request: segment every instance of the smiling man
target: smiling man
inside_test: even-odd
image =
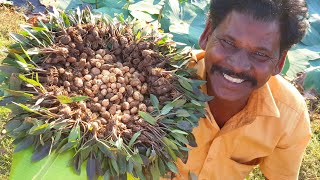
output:
[[[205,52],[204,58],[198,60],[196,67],[200,76],[208,82],[204,88],[214,99],[208,103],[206,118],[201,119],[197,128],[193,130],[198,146],[189,152],[189,158],[186,165],[179,160],[177,164],[180,172],[175,178],[180,179],[188,179],[191,173],[197,175],[198,179],[244,179],[256,165],[259,165],[266,178],[278,180],[297,179],[304,151],[311,136],[308,112],[303,98],[295,88],[278,75],[283,67],[286,55],[291,46],[300,41],[304,35],[308,26],[306,21],[307,13],[307,8],[304,0],[212,0],[209,19],[199,41],[200,46]]]

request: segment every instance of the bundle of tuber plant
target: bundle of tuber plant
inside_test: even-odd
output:
[[[193,128],[197,126],[199,118],[204,116],[204,110],[205,102],[211,98],[198,90],[205,81],[198,80],[194,70],[187,67],[191,58],[190,52],[183,49],[177,49],[168,34],[160,33],[157,29],[153,29],[149,26],[142,28],[141,22],[133,21],[125,21],[113,22],[109,19],[92,15],[89,10],[79,11],[68,14],[56,11],[50,15],[46,23],[39,21],[37,26],[21,26],[25,31],[21,34],[11,34],[18,43],[11,46],[9,55],[3,63],[19,68],[21,73],[15,74],[22,82],[20,91],[7,89],[8,96],[12,95],[25,97],[22,102],[15,102],[23,111],[14,115],[7,125],[7,130],[16,140],[17,145],[16,152],[32,146],[35,150],[31,160],[38,161],[45,157],[54,151],[60,153],[68,150],[75,151],[72,163],[76,172],[80,173],[82,163],[87,162],[87,175],[89,179],[94,179],[100,176],[111,177],[126,177],[128,172],[141,179],[156,179],[167,176],[171,173],[178,173],[174,163],[177,158],[187,159],[188,145],[195,146],[195,140],[191,132]]]

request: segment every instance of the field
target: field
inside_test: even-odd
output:
[[[313,136],[311,141],[304,156],[303,163],[300,172],[299,179],[320,179],[320,113],[320,104],[317,104],[316,101],[309,101],[308,103],[312,122],[312,126]],[[0,179],[8,179],[10,168],[13,148],[12,143],[12,139],[5,134],[4,126],[9,115],[9,111],[3,107],[0,107],[0,155]],[[12,9],[5,7],[0,7],[0,50],[2,50],[12,43],[9,37],[8,32],[14,32],[18,30],[18,24],[24,22],[22,15],[16,14]],[[249,175],[248,179],[264,179],[264,178],[258,167]],[[6,54],[0,51],[0,62],[4,58]]]

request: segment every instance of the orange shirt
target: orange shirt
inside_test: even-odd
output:
[[[268,179],[283,180],[297,179],[302,159],[303,153],[310,139],[311,135],[310,125],[308,111],[304,99],[294,87],[280,76],[273,76],[264,86],[252,93],[245,108],[234,116],[220,129],[216,123],[207,105],[206,109],[207,113],[206,118],[200,119],[199,126],[193,130],[196,140],[198,146],[190,151],[187,163],[185,164],[178,160],[177,165],[180,173],[176,175],[176,179],[188,179],[189,172],[196,174],[199,180],[205,179],[210,180],[238,180],[243,179],[248,175],[255,165],[259,164],[262,171]],[[199,75],[206,80],[205,74],[204,59],[195,64]],[[203,87],[205,91],[207,87]]]

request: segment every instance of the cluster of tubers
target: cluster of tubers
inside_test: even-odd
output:
[[[86,96],[91,97],[84,101],[68,104],[54,103],[46,105],[54,113],[74,119],[80,119],[85,122],[92,128],[99,138],[109,137],[112,133],[115,137],[120,135],[130,139],[135,132],[142,130],[150,125],[139,116],[138,112],[141,111],[152,113],[154,110],[149,98],[151,93],[157,96],[160,102],[171,101],[181,95],[174,87],[172,83],[173,79],[171,75],[165,71],[168,60],[157,50],[152,38],[150,38],[136,40],[133,34],[130,25],[126,26],[121,33],[111,25],[107,26],[103,23],[98,23],[97,25],[89,24],[78,25],[74,27],[70,27],[55,34],[55,43],[50,52],[50,56],[45,60],[42,66],[47,72],[38,75],[41,82],[49,92],[54,96],[62,95],[71,97],[76,96]],[[142,142],[149,142],[150,140],[143,132],[138,139]]]

